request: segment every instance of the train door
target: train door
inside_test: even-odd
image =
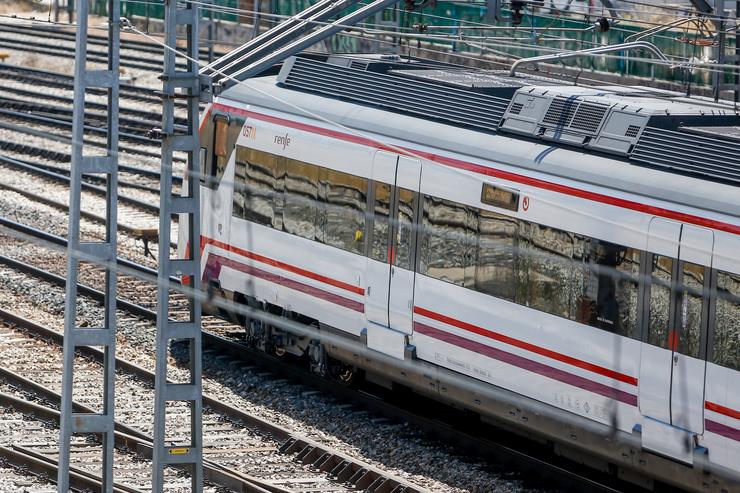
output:
[[[418,208],[418,193],[420,181],[421,165],[419,160],[401,156],[398,161],[393,205],[392,238],[390,278],[389,315],[389,326],[393,329],[410,335],[413,329],[412,318],[413,311],[416,239],[415,219]]]
[[[371,191],[370,212],[373,218],[373,228],[371,234],[367,264],[365,295],[365,308],[366,318],[369,323],[384,327],[389,327],[389,318],[388,305],[390,286],[390,265],[389,261],[391,232],[390,225],[392,193],[398,159],[397,155],[382,151],[378,151],[375,156],[372,170],[373,186]]]
[[[690,431],[697,434],[704,434],[704,394],[706,363],[706,350],[709,304],[709,284],[712,261],[714,238],[712,230],[687,225],[683,225],[681,234],[675,304],[675,325],[677,332],[671,344],[673,352],[673,366],[671,392],[671,417],[673,425]]]
[[[704,383],[705,379],[709,268],[712,259],[713,233],[708,230],[658,218],[651,220],[648,244],[650,262],[646,275],[649,285],[646,298],[646,315],[647,343],[642,346],[639,385],[639,404],[641,413],[649,419],[644,420],[642,430],[643,446],[687,462],[692,462],[691,434],[703,434]]]
[[[414,224],[418,202],[418,193],[421,165],[419,161],[378,150],[374,158],[372,175],[373,181],[370,204],[373,221],[367,264],[367,284],[365,294],[368,347],[398,358],[404,358],[406,336],[412,332],[413,291],[414,287],[415,245],[416,238]]]

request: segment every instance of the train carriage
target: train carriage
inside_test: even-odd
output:
[[[367,346],[368,357],[326,346],[331,360],[354,366],[381,380],[402,385],[559,442],[583,454],[594,453],[623,474],[648,474],[661,481],[701,491],[710,472],[716,489],[737,487],[740,459],[740,142],[732,134],[740,119],[734,111],[710,101],[635,88],[583,88],[541,78],[519,78],[394,57],[295,57],[279,71],[227,89],[208,107],[201,132],[202,278],[230,300],[253,304],[315,322],[316,330],[329,330]],[[257,344],[299,354],[309,352],[310,341],[246,325]],[[552,409],[552,421],[511,411],[514,401]],[[468,380],[458,389],[436,383],[433,376],[452,374]],[[510,401],[486,397],[495,389],[504,390]],[[568,430],[578,430],[580,442],[569,439]]]

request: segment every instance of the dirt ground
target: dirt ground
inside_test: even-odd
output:
[[[39,12],[39,13],[48,11],[48,3],[44,1],[28,0],[3,0],[0,4],[0,14],[16,14],[32,12]]]

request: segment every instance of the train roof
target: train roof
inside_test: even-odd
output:
[[[304,116],[296,107],[302,107],[349,127],[570,178],[740,216],[740,117],[732,106],[673,92],[639,87],[607,86],[594,87],[566,85],[560,80],[538,76],[512,76],[500,71],[483,71],[423,60],[378,56],[298,56],[285,61],[278,75],[251,79],[248,84],[260,86],[260,92],[239,84],[224,91],[219,97]],[[335,101],[326,105],[326,97]]]

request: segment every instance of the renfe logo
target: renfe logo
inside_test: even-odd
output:
[[[288,133],[287,133],[283,136],[275,136],[274,139],[274,143],[282,146],[283,150],[290,145],[291,140]]]

